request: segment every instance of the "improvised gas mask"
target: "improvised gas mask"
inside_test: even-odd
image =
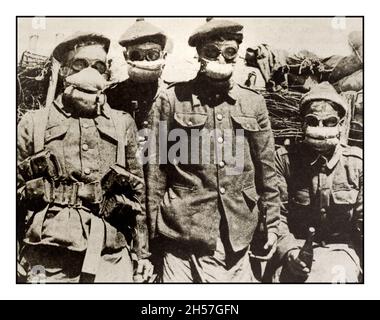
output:
[[[225,41],[221,42],[219,41],[217,42],[211,42],[206,44],[198,49],[199,56],[199,60],[201,64],[200,74],[201,73],[205,74],[208,77],[214,80],[226,80],[230,79],[233,73],[234,68],[235,64],[235,60],[238,54],[238,46],[236,41]]]
[[[128,49],[125,53],[125,58],[128,65],[128,74],[130,79],[138,83],[144,83],[155,82],[160,78],[164,68],[165,64],[165,59],[166,53],[157,47],[148,48],[138,47],[140,46],[135,46]]]
[[[92,62],[84,58],[74,59],[70,65],[71,74],[65,77],[64,78],[64,90],[62,100],[65,105],[69,106],[72,112],[87,116],[91,116],[100,112],[100,107],[103,106],[106,100],[103,92],[107,86],[106,74],[107,68],[105,62],[99,60]]]
[[[339,117],[337,111],[328,103],[324,101],[316,102],[311,104],[309,113],[304,117],[304,143],[308,145],[319,153],[325,153],[334,149],[340,142],[340,137],[344,120]]]

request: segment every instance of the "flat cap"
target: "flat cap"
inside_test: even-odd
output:
[[[164,50],[167,40],[167,36],[161,29],[150,23],[145,21],[142,17],[141,19],[136,19],[136,22],[124,32],[119,41],[119,44],[124,47],[144,42],[151,41],[160,44]]]
[[[97,43],[103,45],[106,52],[108,53],[109,48],[110,44],[110,39],[101,34],[80,31],[75,33],[67,38],[62,42],[56,46],[56,47],[53,51],[53,56],[57,61],[61,62],[64,60],[66,53],[73,49],[76,44],[87,42],[92,42]]]
[[[241,35],[241,40],[243,35],[239,32],[244,28],[241,24],[231,21],[227,20],[217,19],[218,20],[208,18],[206,20],[207,22],[196,29],[189,38],[188,44],[193,47],[197,46],[200,42],[210,37],[218,35],[229,34],[237,34]]]
[[[323,82],[313,87],[308,93],[307,93],[301,98],[300,103],[300,111],[301,115],[305,115],[311,103],[315,101],[325,100],[333,103],[333,106],[337,108],[339,113],[340,113],[342,118],[344,117],[347,111],[348,107],[347,103],[342,96],[338,94],[334,87],[328,82]]]

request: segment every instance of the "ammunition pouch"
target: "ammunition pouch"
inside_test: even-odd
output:
[[[143,193],[144,181],[142,178],[135,175],[129,172],[121,166],[117,164],[111,166],[109,171],[105,174],[101,181],[102,188],[106,193],[110,192],[114,194],[125,194],[129,198],[131,198],[138,193]]]
[[[54,204],[75,207],[80,207],[87,204],[94,205],[100,204],[102,202],[103,194],[100,182],[98,181],[86,184],[82,182],[63,183],[51,182],[43,177],[27,181],[25,187],[25,198],[32,203],[37,203]]]
[[[101,207],[100,216],[105,218],[112,224],[120,224],[132,226],[133,223],[137,214],[142,212],[142,207],[139,198],[139,194],[143,193],[144,183],[143,179],[129,172],[120,165],[116,164],[111,166],[109,171],[104,176],[101,182],[103,190],[105,191],[104,200]]]
[[[62,176],[62,170],[56,157],[48,150],[43,150],[29,157],[19,164],[18,167],[20,173],[25,180],[30,180],[42,177],[49,178],[47,179],[55,181]]]
[[[116,216],[122,217],[124,215],[129,215],[133,212],[133,216],[142,211],[141,204],[137,199],[130,199],[123,195],[117,194],[105,198],[103,202],[101,210],[100,215],[106,219],[111,217],[111,215],[115,217]]]

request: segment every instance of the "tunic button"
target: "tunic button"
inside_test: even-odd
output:
[[[175,199],[176,197],[177,196],[173,193],[171,193],[170,196],[171,199]]]
[[[86,129],[89,128],[89,124],[87,123],[83,123],[82,127]]]
[[[326,213],[326,209],[324,208],[323,208],[320,210],[322,214],[325,214]]]
[[[87,151],[89,148],[90,147],[86,144],[83,144],[82,146],[82,150]]]
[[[225,188],[221,187],[219,191],[220,191],[221,194],[225,194],[226,191]]]
[[[223,119],[223,115],[221,114],[217,114],[217,120],[221,121]]]
[[[223,137],[218,137],[217,141],[219,142],[217,143],[221,143],[219,144],[223,143],[224,140]]]
[[[225,162],[224,161],[220,161],[219,164],[219,165],[222,169],[225,165]]]
[[[88,168],[87,167],[84,171],[85,174],[88,175],[91,173],[91,170]]]
[[[146,128],[148,125],[148,121],[144,121],[143,124]]]
[[[193,125],[193,122],[192,121],[188,121],[188,125],[191,126]]]

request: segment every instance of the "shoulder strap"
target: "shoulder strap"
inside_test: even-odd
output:
[[[111,118],[115,126],[116,133],[118,141],[117,152],[117,164],[125,168],[126,164],[125,151],[126,141],[126,137],[125,133],[126,131],[125,120],[124,122],[125,118],[124,116],[120,116],[120,114],[111,110]]]
[[[45,136],[45,132],[47,125],[50,112],[50,106],[48,106],[33,113],[33,137],[34,149],[34,153],[38,153],[44,149]]]

